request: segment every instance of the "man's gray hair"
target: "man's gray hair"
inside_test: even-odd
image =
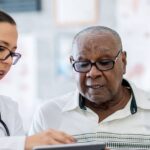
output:
[[[109,33],[113,35],[116,40],[118,44],[120,50],[121,49],[122,51],[122,42],[120,37],[118,33],[114,30],[108,27],[102,26],[93,26],[86,28],[82,30],[74,36],[72,44],[72,48],[73,48],[75,43],[80,39],[80,37],[84,36],[86,34],[94,34],[92,35],[97,34],[98,35],[100,33]]]

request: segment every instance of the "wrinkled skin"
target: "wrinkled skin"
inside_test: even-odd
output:
[[[121,84],[122,82],[123,74],[125,74],[126,68],[126,54],[123,50],[119,55],[117,59],[113,69],[106,71],[102,71],[98,70],[95,66],[92,66],[91,70],[89,72],[85,73],[79,73],[74,71],[75,79],[76,80],[79,91],[84,98],[86,99],[86,105],[92,108],[94,107],[99,108],[108,109],[114,106],[122,99],[126,99],[124,95],[125,91]],[[87,33],[80,37],[75,43],[73,47],[73,51],[74,55],[73,56],[74,60],[83,60],[81,61],[89,60],[93,62],[103,59],[114,59],[121,48],[119,43],[111,33],[105,33],[101,32],[103,33],[91,34],[93,33]]]

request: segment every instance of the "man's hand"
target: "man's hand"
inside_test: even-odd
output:
[[[46,145],[61,144],[65,144],[74,143],[76,140],[71,136],[63,132],[58,131],[53,129],[49,129],[49,130],[43,132],[30,136],[29,135],[26,139],[25,146],[25,150],[30,150],[35,146]]]

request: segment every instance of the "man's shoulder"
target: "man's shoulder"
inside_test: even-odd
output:
[[[149,100],[150,100],[150,92],[143,89],[133,83],[132,84],[130,83],[131,86],[135,96],[137,97],[137,99],[141,98],[145,98]]]
[[[138,106],[145,109],[149,109],[150,111],[150,92],[149,92],[134,85],[133,87],[132,85],[132,87],[136,101]]]
[[[48,109],[53,108],[54,109],[55,108],[60,109],[64,108],[64,106],[68,104],[69,103],[71,103],[69,102],[74,100],[72,100],[76,94],[76,91],[71,91],[73,92],[70,92],[66,94],[59,96],[53,98],[48,100],[40,106],[40,109]]]
[[[150,92],[147,91],[139,88],[137,88],[136,93],[137,100],[138,99],[143,99],[143,101],[146,100],[150,102]]]

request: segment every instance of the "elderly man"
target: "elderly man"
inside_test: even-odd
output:
[[[42,105],[40,109],[35,116],[30,133],[35,133],[50,128],[59,129],[76,136],[79,142],[84,140],[91,141],[103,137],[103,140],[106,140],[102,134],[109,137],[115,137],[119,138],[131,134],[150,134],[150,124],[149,120],[150,112],[150,95],[147,93],[139,89],[134,85],[123,78],[126,71],[126,66],[127,62],[126,57],[126,53],[123,49],[121,39],[117,32],[107,27],[99,26],[94,26],[85,29],[77,34],[74,38],[72,46],[72,56],[69,57],[74,71],[75,78],[77,85],[77,90],[62,97],[56,98],[51,101],[46,102],[46,104]],[[126,137],[122,138],[126,140]]]

